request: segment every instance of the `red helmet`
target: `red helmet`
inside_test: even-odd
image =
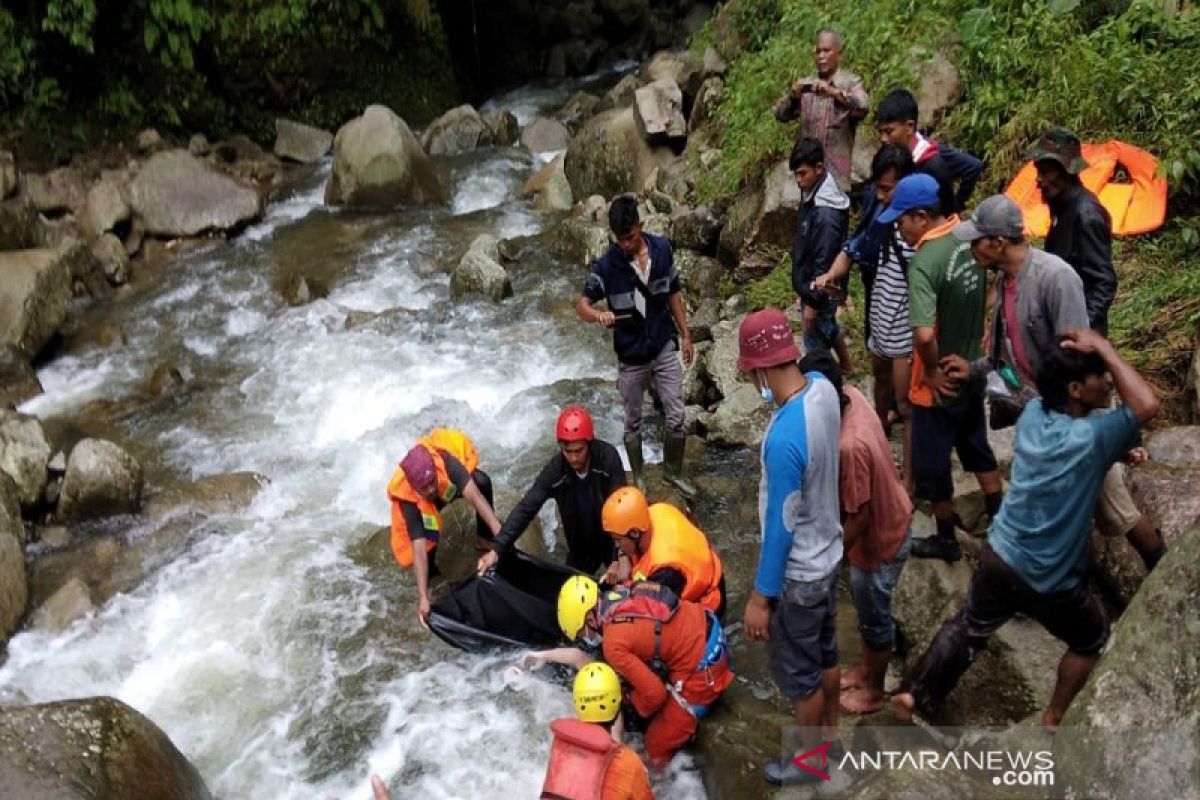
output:
[[[556,426],[556,438],[560,441],[570,442],[579,441],[592,441],[595,437],[592,419],[586,409],[581,406],[567,406],[559,415]]]

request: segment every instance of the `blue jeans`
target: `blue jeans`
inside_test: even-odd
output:
[[[872,650],[879,652],[889,650],[894,646],[895,630],[891,609],[891,596],[911,547],[911,529],[902,546],[893,559],[881,565],[878,570],[869,572],[851,566],[850,577],[851,594],[858,616],[858,628],[865,644]]]
[[[806,325],[803,340],[805,354],[819,351],[832,352],[841,330],[836,317],[837,305],[833,303],[827,303],[823,308],[815,309],[815,316],[811,322]]]

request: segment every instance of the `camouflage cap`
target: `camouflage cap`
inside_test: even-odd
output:
[[[1051,126],[1041,137],[1038,142],[1029,152],[1028,158],[1035,162],[1049,160],[1059,163],[1070,175],[1077,175],[1088,166],[1081,153],[1081,143],[1077,135],[1068,129],[1060,126]]]

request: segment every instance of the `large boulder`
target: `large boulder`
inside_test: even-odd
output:
[[[452,297],[460,297],[470,294],[480,294],[496,303],[513,294],[511,282],[505,269],[500,263],[497,240],[490,235],[482,234],[475,239],[454,270],[451,276],[450,289]]]
[[[683,96],[679,86],[669,79],[662,79],[636,89],[633,109],[640,136],[653,144],[665,144],[685,139],[687,135],[687,123],[683,114]]]
[[[51,216],[75,211],[83,206],[85,195],[83,175],[76,169],[71,167],[61,167],[43,175],[27,173],[21,177],[25,193],[33,202],[38,211]]]
[[[563,221],[550,242],[551,247],[555,254],[569,262],[588,267],[603,255],[610,245],[610,234],[607,225],[588,218],[571,216]]]
[[[129,187],[129,204],[141,220],[147,233],[167,237],[196,236],[211,230],[234,230],[259,217],[262,212],[262,201],[257,191],[240,183],[184,149],[174,149],[157,153],[144,162]]]
[[[18,707],[11,706],[0,709],[0,795],[13,798],[53,798],[67,800],[211,800],[211,795],[198,772],[157,725],[131,707],[111,697],[94,697]]]
[[[560,154],[527,180],[520,191],[520,199],[532,199],[535,208],[545,211],[570,211],[574,203],[570,184],[566,177],[564,167],[565,155]]]
[[[701,129],[716,117],[716,110],[724,95],[724,82],[722,78],[714,76],[705,79],[697,93],[688,118],[688,133],[694,133]]]
[[[505,109],[501,109],[482,117],[489,128],[492,144],[501,147],[508,147],[513,145],[518,141],[520,134],[520,127],[519,122],[513,113]]]
[[[567,148],[571,140],[571,134],[567,127],[557,120],[545,117],[535,117],[524,129],[521,133],[519,142],[522,146],[535,153],[560,151]]]
[[[28,598],[27,578],[24,557],[18,530],[21,524],[20,518],[9,509],[0,508],[0,646],[17,627],[24,615]],[[0,475],[0,482],[5,479]]]
[[[1192,528],[1181,535],[1173,549],[1161,561],[1113,627],[1111,637],[1095,670],[1068,710],[1059,731],[1086,731],[1086,736],[1059,737],[1054,747],[1058,771],[1081,797],[1194,797],[1200,758],[1200,630],[1196,611],[1200,608],[1200,528]]]
[[[9,199],[0,201],[0,251],[25,249],[38,246],[41,238],[39,215],[31,200],[23,193]]]
[[[936,126],[946,112],[959,102],[962,96],[962,85],[958,71],[952,62],[939,52],[931,52],[919,47],[914,47],[909,54],[910,61],[909,67],[913,74],[918,76],[917,88],[914,94],[918,104],[919,114],[918,127],[926,130]]]
[[[738,330],[744,315],[720,322],[712,330],[714,346],[708,360],[708,372],[720,396],[728,397],[741,387],[749,385],[741,376],[737,364],[739,348],[738,339]]]
[[[19,405],[25,401],[42,393],[43,389],[30,362],[29,357],[14,344],[0,345],[0,408]]]
[[[756,447],[762,442],[770,417],[770,410],[758,391],[748,384],[742,384],[719,403],[714,412],[700,415],[700,421],[707,430],[707,442],[716,445],[734,447]]]
[[[75,622],[91,613],[95,609],[88,584],[81,578],[76,576],[69,580],[38,608],[31,614],[30,627],[35,630],[60,633],[68,628]]]
[[[428,125],[421,138],[421,144],[430,156],[451,156],[472,151],[481,146],[492,144],[492,130],[474,107],[468,104],[463,104],[446,112]]]
[[[1066,648],[1035,622],[1020,615],[1002,627],[991,639],[986,649],[962,678],[942,709],[942,722],[955,725],[1006,725],[1023,719],[1043,708],[1049,701],[1059,659]],[[950,564],[937,560],[909,558],[893,592],[892,609],[896,624],[905,646],[907,664],[910,668],[922,655],[943,623],[957,612],[965,599],[973,568],[965,561]],[[914,537],[933,533],[933,520],[926,515],[918,513],[914,518]]]
[[[434,172],[430,160],[405,122],[385,105],[371,105],[362,115],[343,126],[334,139],[334,165],[325,193],[326,204],[360,207],[391,208],[403,203],[438,204],[445,202],[445,193]]]
[[[108,282],[115,286],[121,286],[128,282],[129,274],[129,259],[122,241],[111,233],[105,233],[93,242],[90,251],[97,264],[100,268]]]
[[[672,242],[677,248],[691,249],[709,255],[715,255],[722,225],[720,217],[707,205],[701,205],[694,209],[682,208],[677,210],[672,219],[672,227],[674,235]]]
[[[126,198],[128,179],[124,172],[112,172],[104,174],[100,180],[89,188],[81,217],[81,221],[84,227],[93,237],[98,236],[113,230],[121,223],[130,219],[132,211]]]
[[[767,245],[788,250],[792,247],[801,193],[786,160],[776,163],[765,176],[761,184],[748,186],[739,196],[730,210],[727,222],[720,236],[718,254],[723,262],[731,266],[737,264],[743,251]]]
[[[673,51],[663,51],[655,54],[642,70],[641,77],[648,84],[663,80],[676,84],[686,99],[687,106],[696,97],[705,75],[705,59],[702,55],[690,50]]]
[[[677,158],[669,147],[653,147],[641,137],[632,108],[626,108],[602,113],[589,120],[571,142],[566,154],[565,170],[575,197],[584,197],[595,194],[610,197],[632,191],[640,191],[659,168],[664,168]]]
[[[43,248],[31,250],[0,252],[0,345],[13,344],[31,357],[37,354],[51,339],[66,319],[71,296],[71,269],[67,250]]]
[[[637,75],[631,74],[625,76],[604,94],[595,109],[597,113],[629,107],[633,103],[635,92],[643,83]]]
[[[280,158],[301,163],[311,163],[319,160],[329,153],[333,143],[333,134],[326,130],[283,118],[277,118],[275,122],[276,138],[273,149],[274,154]]]
[[[105,440],[88,438],[77,443],[70,453],[57,507],[57,515],[62,520],[75,520],[136,512],[140,506],[143,486],[143,472],[140,464],[118,445]]]
[[[15,485],[20,504],[27,508],[36,504],[47,481],[47,468],[52,454],[50,445],[40,422],[36,417],[0,408],[0,469]]]
[[[681,248],[675,251],[674,258],[676,266],[679,271],[681,284],[685,295],[689,300],[693,299],[714,298],[719,294],[721,281],[725,276],[726,270],[716,259],[699,254],[695,251]],[[689,322],[695,329],[695,320],[690,318]]]
[[[592,116],[600,102],[600,97],[581,90],[572,95],[555,113],[555,118],[566,126],[570,131],[574,132],[578,130],[586,120]]]

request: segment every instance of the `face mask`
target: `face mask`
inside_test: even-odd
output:
[[[764,402],[770,405],[774,405],[774,395],[765,378],[765,376],[760,373],[758,377],[758,381],[760,385],[760,393]]]

